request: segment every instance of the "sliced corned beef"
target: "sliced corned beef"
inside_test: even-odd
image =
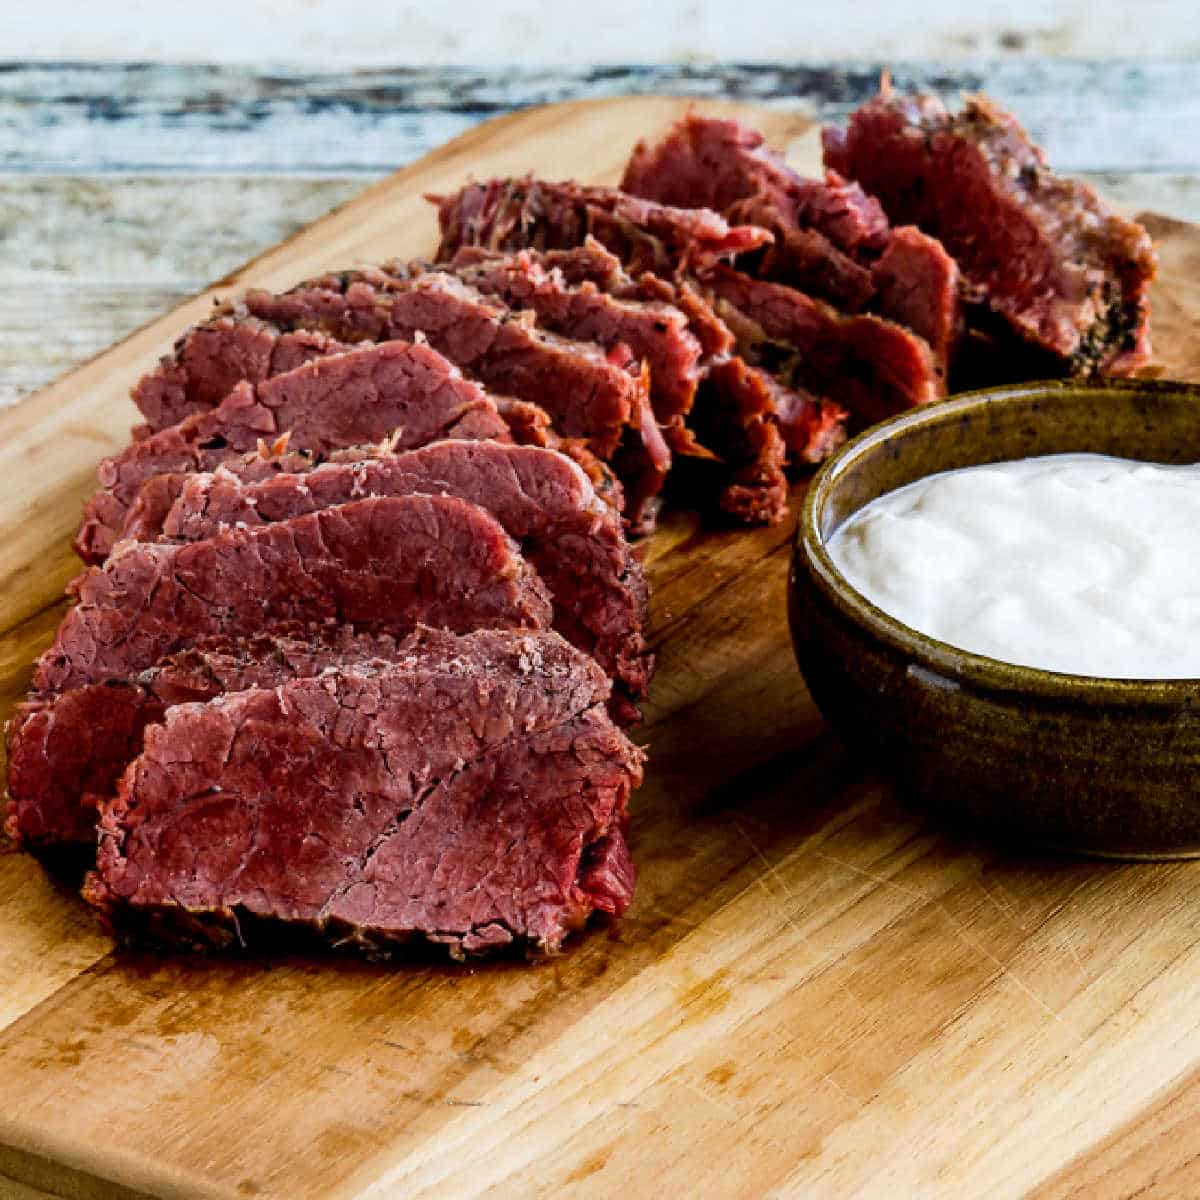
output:
[[[912,329],[930,343],[943,375],[960,328],[961,312],[957,267],[938,241],[913,229],[892,230],[877,200],[830,169],[823,180],[807,179],[788,167],[782,156],[765,146],[762,135],[734,121],[690,115],[681,120],[656,147],[639,144],[627,168],[623,187],[666,203],[702,205],[717,209],[729,222],[758,225],[772,231],[774,242],[760,251],[740,258],[736,265],[755,277],[785,283],[851,314],[869,308]]]
[[[396,341],[319,358],[294,370],[253,384],[243,381],[216,407],[192,414],[181,423],[133,443],[120,454],[103,462],[97,474],[101,488],[88,504],[75,545],[84,562],[102,562],[111,549],[143,484],[156,475],[210,470],[223,461],[254,449],[258,441],[288,434],[288,448],[322,457],[332,449],[394,437],[398,447],[413,447],[442,437],[508,437],[508,428],[489,396],[428,345]]]
[[[141,485],[133,502],[127,510],[122,524],[113,537],[113,544],[124,539],[149,540],[161,532],[163,522],[179,494],[185,480],[190,477],[190,472],[174,472],[150,477]],[[299,473],[310,469],[316,460],[311,455],[287,450],[288,437],[284,434],[272,447],[263,442],[257,450],[223,459],[221,466],[231,474],[248,482],[258,481],[282,473]],[[106,554],[93,556],[100,562]]]
[[[801,226],[796,222],[792,205],[781,189],[771,188],[738,201],[727,210],[731,220],[758,224],[771,230],[775,239],[760,255],[743,257],[737,265],[759,277],[784,283],[829,301],[850,313],[865,309],[877,295],[870,268],[835,246],[818,230]]]
[[[210,637],[244,637],[288,623],[348,623],[358,631],[403,634],[420,622],[460,630],[482,627],[546,628],[550,623],[551,608],[546,588],[494,517],[478,507],[454,497],[412,495],[367,499],[267,526],[226,532],[192,544],[125,543],[100,568],[92,567],[75,584],[79,602],[67,612],[50,649],[39,659],[32,686],[39,695],[133,675],[172,653]]]
[[[689,424],[701,445],[720,447],[717,496],[717,508],[730,517],[747,524],[771,523],[781,520],[787,513],[788,486],[784,471],[786,448],[777,422],[773,398],[759,372],[749,367],[741,358],[733,357],[710,365]],[[693,474],[703,478],[713,469],[702,461],[693,465]],[[702,507],[706,504],[702,493],[695,498]]]
[[[482,259],[470,251],[453,261],[448,269],[482,292],[500,297],[510,308],[533,310],[540,326],[575,339],[595,342],[608,349],[622,343],[650,368],[651,396],[655,418],[663,424],[690,411],[699,381],[702,347],[689,329],[687,316],[673,305],[613,295],[617,275],[611,272],[601,287],[593,280],[569,281],[561,271],[547,267],[528,251]]]
[[[775,241],[761,252],[752,268],[745,260],[738,265],[757,275],[787,283],[853,311],[863,308],[874,295],[869,268],[858,259],[875,257],[887,243],[889,222],[877,202],[858,187],[832,175],[823,181],[807,179],[788,167],[782,156],[765,147],[762,135],[734,120],[712,118],[689,113],[654,147],[640,141],[631,158],[621,184],[623,190],[667,204],[714,209],[732,223],[759,226],[773,233]]]
[[[347,340],[423,336],[450,360],[494,390],[535,404],[547,411],[559,436],[582,440],[601,461],[615,460],[619,448],[629,469],[622,477],[626,514],[633,530],[646,531],[660,478],[644,464],[658,460],[660,447],[642,442],[649,382],[627,351],[615,355],[596,343],[567,338],[536,327],[534,314],[518,314],[447,272],[429,271],[413,276],[358,272],[322,279],[279,296],[261,292],[247,293],[244,303],[251,312],[283,325],[312,327]]]
[[[844,315],[819,301],[784,285],[756,279],[730,268],[718,265],[703,277],[715,299],[717,310],[738,338],[740,352],[753,364],[765,367],[783,381],[834,399],[862,422],[874,422],[909,407],[929,402],[945,394],[941,373],[928,344],[905,328],[872,314]]]
[[[216,640],[178,653],[129,679],[113,679],[19,704],[6,729],[9,804],[5,831],[13,840],[32,848],[66,845],[96,845],[96,800],[114,795],[120,774],[141,751],[144,728],[160,721],[171,705],[206,700],[224,692],[275,686],[292,678],[312,676],[333,665],[396,654],[396,640],[386,635],[355,634],[346,626],[305,631],[305,637],[253,637],[238,641]]]
[[[689,282],[666,280],[645,271],[636,280],[625,271],[619,259],[590,237],[581,246],[560,250],[524,252],[529,259],[577,284],[592,284],[614,295],[672,307],[683,313],[702,351],[700,369],[703,380],[698,395],[699,410],[665,424],[662,432],[672,454],[702,460],[703,466],[690,471],[689,498],[703,508],[714,504],[721,512],[747,524],[781,520],[786,513],[787,480],[783,470],[789,445],[795,462],[817,462],[844,439],[845,411],[831,402],[818,400],[803,390],[788,388],[755,369],[728,362],[736,343],[733,333]],[[499,253],[472,246],[459,251],[455,261],[471,265],[498,261]]]
[[[258,291],[247,292],[243,302],[251,312],[296,328],[315,328],[346,340],[412,338],[420,333],[449,360],[496,391],[530,401],[546,409],[562,436],[587,438],[597,454],[605,459],[614,452],[628,423],[640,381],[608,362],[601,347],[564,338],[537,328],[532,321],[511,313],[507,306],[443,272],[429,272],[412,278],[386,277],[386,283],[351,275],[339,291],[324,279],[278,296]]]
[[[687,318],[689,331],[699,344],[703,362],[727,356],[735,347],[734,336],[687,280],[668,280],[649,272],[642,272],[636,278],[627,272],[620,259],[589,235],[579,246],[567,249],[544,251],[526,250],[524,254],[548,271],[558,272],[568,284],[576,286],[591,283],[600,290],[618,298],[677,309]],[[453,263],[471,266],[503,260],[506,254],[477,247],[464,247],[456,255]]]
[[[762,193],[774,193],[787,204],[780,210],[793,227],[817,230],[834,246],[847,253],[882,250],[888,237],[888,220],[878,202],[855,183],[833,176],[821,181],[803,177],[787,165],[784,157],[766,146],[764,136],[732,119],[705,117],[693,112],[680,119],[660,142],[652,146],[643,140],[635,147],[620,186],[627,193],[686,208],[704,207],[723,214],[735,203]]]
[[[193,413],[215,406],[243,379],[252,383],[295,369],[309,360],[344,350],[348,347],[318,333],[303,331],[283,333],[268,322],[242,315],[224,313],[185,332],[177,341],[172,354],[164,358],[133,387],[132,398],[145,418],[150,433],[178,423]]]
[[[503,419],[509,427],[511,439],[515,444],[533,446],[556,450],[575,461],[585,472],[595,488],[597,496],[618,513],[625,512],[627,505],[623,486],[609,465],[598,458],[588,445],[586,439],[564,437],[557,432],[549,415],[541,406],[528,401],[493,393],[492,397]]]
[[[697,269],[768,244],[770,232],[749,226],[731,226],[716,213],[702,209],[667,206],[611,188],[587,187],[571,182],[550,182],[524,177],[470,184],[450,196],[428,198],[438,206],[441,238],[437,259],[450,260],[462,247],[477,246],[496,251],[565,249],[582,245],[589,235],[621,258],[631,272],[647,271],[670,276],[681,270]]]
[[[1077,375],[1124,374],[1148,360],[1148,288],[1157,265],[1150,238],[1141,226],[1112,212],[1088,185],[1055,176],[1018,121],[984,96],[969,97],[962,112],[954,116],[933,96],[901,96],[887,88],[852,114],[847,130],[824,130],[825,162],[879,196],[893,221],[914,224],[940,239],[957,261],[974,296],[1007,321],[1018,336],[1057,355],[1068,370]]]
[[[117,796],[102,806],[98,862],[84,892],[119,933],[184,945],[223,946],[279,937],[278,921],[375,952],[420,936],[447,945],[455,957],[521,942],[551,952],[596,909],[621,914],[630,901],[633,873],[624,838],[628,792],[641,781],[642,755],[609,720],[603,707],[609,685],[598,665],[557,636],[504,631],[456,637],[433,633],[395,658],[336,669],[314,678],[173,708],[146,734],[144,751],[123,776]]]
[[[914,226],[908,225],[895,228],[883,253],[871,268],[879,312],[906,326],[928,343],[941,376],[945,379],[964,329],[960,271],[957,264],[937,239],[929,236]]]
[[[457,496],[489,510],[514,539],[549,589],[554,606],[554,626],[571,641],[594,656],[619,685],[622,696],[636,701],[644,696],[652,664],[645,641],[646,591],[643,573],[624,538],[618,516],[599,499],[583,471],[567,457],[550,450],[484,441],[435,443],[413,451],[352,462],[327,463],[302,474],[278,476],[252,484],[223,471],[189,477],[158,533],[177,540],[198,541],[230,527],[271,524],[366,496],[428,494]]]

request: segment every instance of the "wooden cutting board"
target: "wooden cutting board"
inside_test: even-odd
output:
[[[1176,1196],[1200,1193],[1192,1132],[1200,1112],[1200,862],[1129,866],[1010,854],[940,831],[898,807],[886,780],[863,773],[825,729],[791,660],[783,606],[790,529],[710,533],[688,512],[672,512],[646,548],[660,668],[640,736],[653,756],[631,835],[641,874],[635,905],[619,926],[595,929],[546,965],[370,965],[347,958],[291,956],[247,961],[115,954],[76,895],[0,844],[0,1195],[226,1197],[699,1196]],[[321,269],[431,252],[435,222],[421,195],[485,175],[526,171],[613,182],[636,137],[656,134],[685,107],[681,100],[642,98],[560,105],[491,121],[388,179],[244,269],[0,417],[0,699],[5,717],[62,614],[61,587],[77,568],[68,544],[98,459],[122,446],[134,417],[127,387],[216,296],[250,283],[282,288]],[[1200,378],[1200,229],[1147,217],[1163,253],[1155,310],[1160,369],[1169,376]],[[802,119],[772,111],[706,104],[741,114],[815,170],[815,140]]]

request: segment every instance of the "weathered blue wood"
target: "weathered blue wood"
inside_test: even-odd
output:
[[[376,174],[403,164],[488,116],[526,105],[578,98],[654,92],[744,99],[805,111],[823,121],[838,120],[874,91],[883,63],[850,65],[708,66],[640,66],[560,70],[396,69],[320,75],[282,72],[261,73],[230,66],[0,64],[0,171],[70,173],[203,171],[237,173]],[[1017,60],[943,65],[904,63],[889,65],[897,87],[933,90],[952,102],[961,91],[986,90],[1019,114],[1060,170],[1188,173],[1200,170],[1200,62],[1078,62]]]

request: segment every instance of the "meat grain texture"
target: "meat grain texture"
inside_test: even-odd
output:
[[[634,874],[625,839],[628,795],[641,780],[641,754],[606,717],[608,682],[599,666],[555,635],[500,631],[457,636],[429,631],[391,659],[326,670],[321,676],[172,708],[123,776],[116,796],[101,806],[98,862],[85,891],[116,929],[174,942],[227,945],[246,935],[246,917],[305,928],[331,941],[377,950],[420,936],[447,945],[455,957],[517,942],[552,951],[596,909],[620,916],[631,899]]]
[[[390,438],[405,449],[444,437],[507,438],[508,428],[491,397],[426,344],[397,341],[322,357],[253,385],[244,379],[214,407],[193,413],[181,422],[132,443],[120,454],[104,461],[97,474],[101,487],[87,507],[76,541],[76,550],[86,562],[101,562],[108,555],[143,485],[156,476],[209,470],[253,450],[261,443],[286,438],[288,449],[321,458],[339,448]],[[253,464],[246,473],[260,472]]]
[[[901,96],[885,86],[882,93],[853,114],[847,129],[824,131],[825,162],[878,195],[894,219],[911,223],[940,239],[963,271],[970,301],[985,306],[1026,342],[1059,358],[1064,370],[1079,376],[1126,375],[1149,360],[1149,289],[1157,267],[1151,239],[1141,226],[1114,213],[1088,185],[1055,175],[1017,120],[984,96],[969,97],[961,113],[951,114],[935,96]]]
[[[327,463],[302,474],[282,474],[254,483],[222,471],[190,476],[160,529],[171,540],[202,541],[229,529],[270,525],[367,497],[411,495],[453,496],[481,507],[495,517],[548,588],[554,608],[554,628],[596,659],[631,702],[645,698],[652,664],[644,636],[647,597],[643,571],[622,534],[618,516],[599,499],[583,471],[574,462],[551,450],[484,442],[437,442],[414,451],[349,462]]]
[[[290,679],[316,675],[334,664],[394,655],[396,640],[390,636],[355,634],[348,626],[297,627],[294,635],[211,638],[164,658],[145,671],[36,698],[19,705],[6,730],[9,804],[5,830],[12,839],[30,847],[95,846],[98,802],[114,794],[121,773],[140,752],[145,728],[161,722],[169,708],[179,703],[205,701],[223,693],[275,686]]]

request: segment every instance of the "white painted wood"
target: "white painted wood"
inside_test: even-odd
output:
[[[493,0],[487,5],[351,0],[209,0],[203,5],[120,0],[88,5],[75,0],[6,5],[5,55],[19,59],[295,63],[314,69],[405,64],[617,63],[621,62],[752,61],[864,57],[950,57],[1022,53],[1092,57],[1187,57],[1200,53],[1200,29],[1193,0],[980,0],[966,7],[958,0],[800,4],[782,0],[760,0],[731,7],[723,0],[611,0],[603,6],[545,3],[541,0]]]
[[[1200,163],[1200,62],[954,62],[881,59],[854,63],[814,61],[759,67],[721,63],[695,67],[390,69],[318,74],[301,70],[266,71],[235,67],[117,65],[19,66],[0,72],[0,171],[69,173],[187,170],[252,174],[264,171],[307,174],[386,173],[499,111],[560,101],[623,95],[684,95],[698,101],[740,99],[800,113],[820,122],[838,122],[875,91],[885,64],[899,89],[935,92],[956,106],[963,92],[985,91],[1017,114],[1061,171],[1197,171]]]

